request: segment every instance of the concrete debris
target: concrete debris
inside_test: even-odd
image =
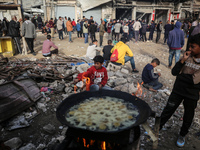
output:
[[[123,85],[123,84],[127,83],[127,79],[121,78],[119,78],[115,80],[115,86]]]
[[[25,146],[20,148],[19,150],[36,150],[36,146],[34,144],[30,143]]]
[[[37,105],[37,107],[43,111],[44,112],[48,111],[47,110],[46,107],[47,106],[43,103],[38,102]]]
[[[55,131],[55,127],[53,125],[49,124],[43,127],[44,131],[45,131],[50,134],[53,134]]]
[[[62,142],[65,138],[65,136],[60,136],[56,138],[61,144]]]
[[[4,141],[4,145],[10,147],[12,149],[18,149],[22,144],[22,142],[20,138],[19,137],[15,137],[11,139],[5,142]]]
[[[122,67],[121,72],[125,74],[129,74],[129,70],[124,68],[123,69]]]
[[[11,130],[9,131],[16,129],[22,128],[30,126],[30,123],[29,125],[28,120],[27,122],[25,118],[22,114],[22,116],[18,116],[12,120],[10,120],[6,128],[6,130]]]
[[[39,144],[39,146],[35,149],[38,150],[45,150],[43,149],[47,146],[44,144]]]

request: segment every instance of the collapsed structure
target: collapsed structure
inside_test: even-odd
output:
[[[85,16],[88,18],[92,15],[99,24],[101,19],[130,19],[134,20],[138,18],[145,19],[148,23],[151,19],[157,21],[162,20],[164,23],[168,20],[180,19],[191,18],[198,18],[200,14],[200,1],[198,0],[150,0],[100,0],[102,1],[96,0],[21,0],[23,9],[26,14],[39,14],[43,15],[45,20],[49,20],[51,18],[62,16],[62,17],[66,16],[76,20]],[[3,17],[7,17],[9,20],[9,12],[11,16],[13,13],[6,11],[0,11],[0,20]],[[0,0],[0,2],[5,2],[5,0]],[[11,3],[14,0],[10,0]]]

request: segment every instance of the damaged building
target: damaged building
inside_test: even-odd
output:
[[[155,20],[155,22],[162,20],[164,23],[168,20],[180,19],[191,18],[199,18],[200,13],[200,0],[139,0],[100,0],[102,1],[96,0],[18,0],[19,3],[22,2],[22,7],[25,15],[30,14],[30,15],[37,14],[41,14],[45,20],[49,20],[51,18],[62,16],[62,17],[66,16],[76,20],[85,16],[88,18],[93,15],[95,21],[99,23],[101,22],[101,19],[133,19],[131,20],[139,19],[143,19],[150,23],[150,20]],[[5,16],[9,18],[8,16],[14,14],[8,11],[0,11],[0,19]],[[0,2],[4,2],[7,0],[0,0]],[[13,0],[8,1],[12,3]]]

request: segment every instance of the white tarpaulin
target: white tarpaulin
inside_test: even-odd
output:
[[[78,0],[80,3],[83,11],[86,11],[93,8],[108,2],[113,1],[111,0]]]

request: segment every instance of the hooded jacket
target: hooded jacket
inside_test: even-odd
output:
[[[35,40],[36,36],[35,26],[30,20],[26,20],[22,25],[22,36],[24,36],[26,38],[34,38]]]
[[[120,64],[124,65],[125,61],[125,55],[130,56],[128,57],[133,57],[133,54],[131,50],[128,46],[129,45],[127,45],[121,41],[120,41],[111,49],[111,53],[113,53],[116,48],[118,52],[118,61],[117,59],[116,63],[120,63]]]
[[[180,50],[184,45],[184,32],[180,29],[182,24],[181,22],[176,22],[175,27],[172,31],[169,32],[168,40],[167,43],[170,49],[176,50]]]

